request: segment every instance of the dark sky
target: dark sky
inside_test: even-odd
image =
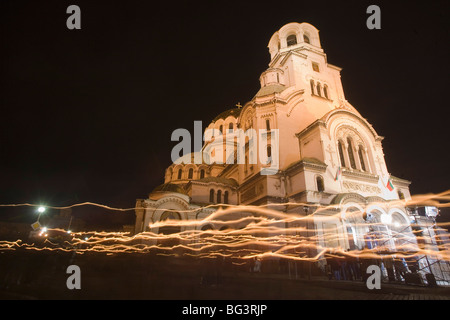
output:
[[[122,207],[133,207],[136,198],[143,198],[156,186],[163,182],[164,170],[171,163],[170,152],[175,143],[170,140],[172,131],[177,128],[193,130],[193,120],[202,120],[205,127],[220,112],[250,100],[259,88],[259,77],[271,60],[266,46],[273,33],[288,22],[309,22],[320,30],[321,42],[330,63],[343,68],[341,73],[346,97],[385,139],[383,143],[388,169],[393,175],[412,180],[411,190],[413,194],[443,191],[449,189],[449,134],[448,105],[449,43],[448,1],[348,1],[183,1],[21,1],[1,0],[0,5],[1,48],[0,52],[1,124],[0,134],[0,203],[42,203],[50,205],[64,205],[87,201]],[[81,7],[81,30],[68,30],[66,9],[71,3]],[[381,30],[368,30],[366,9],[372,3],[381,7]]]

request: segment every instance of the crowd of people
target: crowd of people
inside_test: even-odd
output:
[[[369,266],[374,265],[378,266],[387,281],[392,282],[403,282],[408,275],[415,275],[419,269],[418,261],[412,259],[408,261],[402,258],[389,255],[381,255],[377,258],[359,257],[350,253],[344,254],[336,252],[331,253],[326,255],[326,271],[330,280],[344,280],[355,281],[360,280],[365,281],[370,275],[366,271]]]

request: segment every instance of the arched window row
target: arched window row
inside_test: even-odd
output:
[[[212,130],[214,136],[216,136],[220,133],[221,135],[225,135],[228,133],[233,133],[233,131],[238,129],[237,123],[237,119],[234,119],[229,122],[220,120],[214,124],[214,126],[208,129]]]
[[[338,151],[340,163],[341,167],[345,167],[360,170],[365,172],[369,171],[367,166],[368,160],[366,149],[362,144],[355,145],[351,137],[347,137],[345,140],[341,139],[338,140]]]
[[[201,168],[189,166],[191,167],[186,168],[182,167],[177,167],[173,169],[169,168],[167,172],[167,176],[168,180],[182,180],[186,179],[190,180],[197,179],[202,179],[206,177],[207,176],[207,172],[205,167],[199,167]]]
[[[329,87],[325,84],[320,83],[322,82],[316,81],[315,81],[311,79],[310,82],[311,90],[311,94],[317,96],[324,97],[322,98],[330,99],[329,92]]]
[[[224,191],[222,194],[222,190],[217,190],[217,192],[216,193],[215,189],[210,189],[210,193],[209,200],[210,203],[216,203],[221,204],[219,203],[228,204],[229,202],[229,191]]]
[[[286,37],[286,42],[288,47],[291,46],[296,45],[298,42],[298,38],[296,34],[291,34]],[[311,43],[309,35],[305,34],[304,33],[300,39],[303,39],[303,42],[306,43],[310,44]],[[278,43],[278,49],[280,49],[280,43]]]

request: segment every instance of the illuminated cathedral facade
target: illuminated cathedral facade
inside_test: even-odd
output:
[[[260,172],[271,164],[258,158],[251,163],[252,155],[250,150],[245,151],[245,164],[226,163],[226,154],[214,146],[214,141],[205,141],[201,153],[208,153],[210,161],[195,162],[196,153],[190,154],[175,162],[166,169],[164,183],[153,190],[147,199],[137,199],[135,233],[159,230],[151,227],[153,223],[167,219],[192,220],[201,220],[217,210],[220,204],[264,206],[285,212],[309,215],[315,212],[311,229],[315,232],[319,246],[347,250],[363,249],[367,244],[367,235],[375,230],[389,236],[386,246],[393,250],[407,243],[413,246],[424,246],[430,250],[440,251],[436,242],[421,243],[417,238],[417,232],[428,231],[435,240],[433,225],[437,210],[428,208],[423,213],[405,206],[405,201],[411,199],[409,188],[410,182],[390,174],[386,165],[382,144],[383,139],[357,109],[346,100],[341,80],[341,68],[329,63],[321,44],[318,29],[308,23],[289,23],[273,34],[268,44],[270,60],[267,70],[262,73],[259,79],[261,87],[251,100],[243,105],[221,112],[205,129],[213,129],[225,137],[235,134],[236,130],[263,129],[269,133],[277,131],[277,143],[266,147],[266,154],[272,162],[276,161],[277,170],[272,174],[264,175]],[[219,230],[221,226],[209,223],[198,228]],[[439,277],[449,279],[450,273],[441,272]],[[317,210],[325,207],[334,208],[329,210]],[[368,221],[376,223],[369,227]],[[277,157],[270,157],[276,152]],[[330,237],[330,232],[337,236]]]

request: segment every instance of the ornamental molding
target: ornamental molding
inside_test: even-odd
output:
[[[255,111],[253,107],[248,107],[244,112],[240,120],[241,127],[243,127],[245,131],[253,127],[253,119],[255,116]]]
[[[351,171],[348,169],[346,168],[342,170],[343,177],[344,176],[349,177],[351,178],[364,180],[368,182],[372,182],[377,183],[379,179],[379,176],[365,172]]]
[[[368,193],[381,193],[381,189],[377,186],[373,186],[359,183],[347,181],[344,181],[343,183],[343,187],[351,191],[356,191]]]
[[[189,203],[184,200],[175,196],[169,196],[161,199],[160,199],[154,203],[151,204],[151,206],[157,209],[165,210],[173,210],[171,209],[163,208],[159,208],[162,204],[170,202],[179,204],[187,210],[189,207]]]
[[[283,105],[287,104],[287,102],[285,100],[274,97],[273,98],[267,101],[261,102],[255,102],[255,107],[262,107],[270,105],[280,104]]]
[[[259,116],[263,119],[270,118],[274,116],[274,113],[266,113]]]
[[[354,127],[350,125],[346,124],[345,125],[341,125],[336,131],[336,140],[342,140],[346,146],[347,144],[347,138],[350,137],[354,143],[353,147],[355,148],[356,146],[361,145],[365,146],[365,145],[362,139],[357,132],[358,130]]]
[[[290,108],[287,113],[287,117],[291,117],[290,116],[295,107],[297,107],[300,103],[304,102],[304,99],[302,99],[300,100],[292,106]]]

